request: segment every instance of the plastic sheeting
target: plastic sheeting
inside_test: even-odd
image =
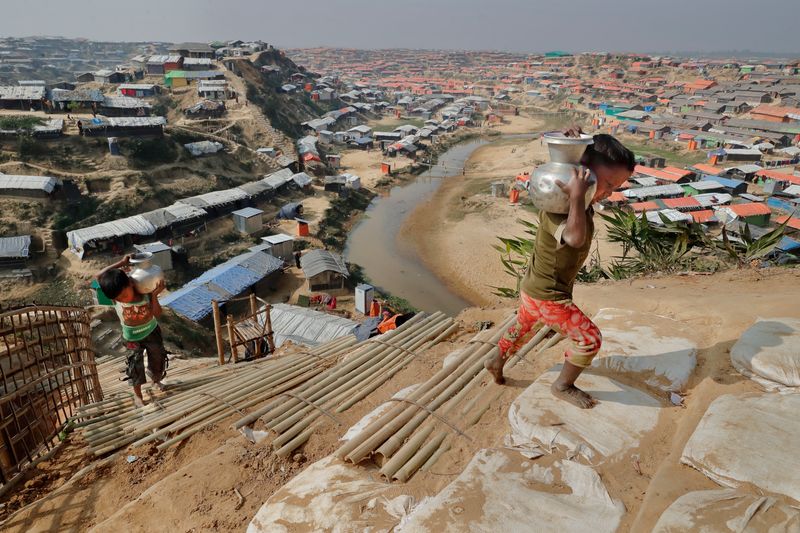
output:
[[[213,141],[200,141],[184,144],[184,147],[194,156],[199,156],[213,154],[223,150],[224,146],[222,143]]]
[[[742,334],[730,352],[732,365],[741,373],[751,378],[768,390],[790,390],[800,387],[800,320],[795,318],[778,318],[766,319],[760,318],[757,322]]]
[[[228,190],[214,191],[180,200],[176,203],[181,203],[190,205],[201,208],[210,207],[216,207],[232,203],[249,198],[249,194],[238,188],[226,189]]]
[[[661,516],[653,529],[653,533],[679,533],[691,531],[701,533],[800,533],[800,510],[791,507],[771,497],[751,494],[732,489],[721,489],[690,492],[677,499]]]
[[[148,221],[140,215],[139,215],[104,223],[89,227],[67,232],[67,238],[71,249],[77,253],[79,257],[83,256],[85,246],[93,241],[101,240],[129,235],[136,235],[147,236],[152,235],[156,232],[156,228]]]
[[[608,308],[600,310],[593,320],[603,333],[603,343],[601,351],[593,362],[593,367],[611,370],[615,373],[633,373],[637,381],[641,381],[654,388],[666,391],[680,391],[684,389],[697,364],[695,343],[689,339],[693,334],[692,330],[682,323],[662,316],[619,309]]]
[[[504,449],[485,449],[478,452],[460,475],[437,495],[423,502],[412,511],[405,523],[394,530],[399,533],[526,532],[573,532],[614,533],[625,511],[623,505],[610,497],[597,473],[590,467],[571,461],[556,461],[550,467],[532,463],[515,451]],[[571,492],[564,492],[566,486]]]
[[[359,324],[351,320],[306,308],[284,304],[273,304],[271,312],[272,327],[275,334],[274,338],[276,346],[280,346],[288,340],[308,346],[315,346],[342,337],[352,334]]]
[[[765,492],[785,495],[800,501],[800,454],[797,449],[800,438],[800,394],[752,393],[740,395],[725,395],[718,398],[711,404],[684,448],[680,461],[699,470],[713,480],[725,486],[734,487],[747,483],[755,485]]]
[[[29,250],[31,242],[31,237],[27,235],[23,236],[5,237],[0,237],[0,258],[27,258],[29,255]]]
[[[638,446],[641,438],[656,427],[662,403],[646,393],[603,376],[587,371],[580,376],[577,385],[599,401],[592,409],[582,409],[554,396],[549,388],[561,369],[560,364],[541,375],[510,406],[508,415],[514,441],[520,443],[529,442],[540,445],[545,449],[556,447],[565,448],[570,456],[580,456],[595,463],[598,458],[607,458],[624,451]]]
[[[52,193],[57,186],[61,184],[60,180],[56,178],[44,176],[12,175],[0,173],[0,190],[4,189],[19,190],[41,190],[48,194]]]
[[[362,468],[344,464],[330,456],[311,465],[274,493],[258,511],[248,526],[247,533],[286,533],[298,531],[324,531],[333,533],[390,531],[411,508],[413,501],[407,496],[399,495],[396,486],[375,480],[380,478],[377,468]]]

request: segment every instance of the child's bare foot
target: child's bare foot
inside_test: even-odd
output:
[[[590,409],[596,404],[596,400],[590,396],[590,395],[573,385],[565,385],[558,382],[554,382],[551,387],[551,392],[558,398],[566,401],[583,409]]]
[[[484,364],[485,369],[493,376],[495,383],[501,385],[505,384],[505,379],[503,376],[503,363],[502,359],[498,358],[493,358],[493,359],[485,361]]]
[[[145,404],[144,399],[134,395],[133,401],[135,406],[140,408],[145,406]]]
[[[155,382],[154,384],[158,389],[158,390],[162,392],[166,391],[167,387],[161,382]]]

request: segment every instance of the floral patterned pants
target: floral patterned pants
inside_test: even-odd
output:
[[[530,340],[532,336],[544,326],[548,326],[565,335],[572,341],[572,346],[565,352],[565,357],[573,366],[588,367],[602,345],[602,335],[598,328],[571,300],[553,301],[537,300],[521,292],[520,297],[520,305],[517,315],[517,322],[506,331],[498,344],[503,360],[507,359]]]

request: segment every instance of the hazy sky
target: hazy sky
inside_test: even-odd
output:
[[[321,45],[362,48],[423,48],[528,51],[564,50],[581,51],[749,50],[800,55],[800,0],[287,0],[57,0],[0,0],[0,35],[56,35],[104,40],[208,41],[218,39],[261,39],[280,47],[309,47]]]

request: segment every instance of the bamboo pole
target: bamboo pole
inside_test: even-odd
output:
[[[212,300],[212,306],[217,352],[220,366],[225,364],[224,349],[221,326],[221,320],[219,304],[217,300]]]
[[[227,317],[227,325],[228,335],[231,352],[232,362],[237,364],[238,360],[238,345],[235,334],[235,327],[230,313]]]

